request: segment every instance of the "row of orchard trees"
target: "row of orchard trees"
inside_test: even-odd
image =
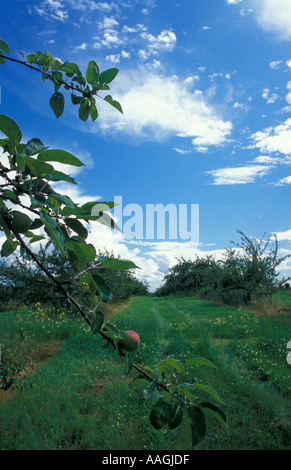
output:
[[[198,294],[206,298],[217,299],[229,304],[239,304],[246,303],[263,296],[267,296],[272,304],[272,293],[286,283],[287,279],[278,279],[279,274],[278,267],[289,255],[278,257],[278,244],[277,237],[263,237],[259,239],[247,236],[243,232],[239,231],[240,237],[240,243],[236,244],[236,248],[226,249],[222,260],[216,260],[214,256],[208,256],[201,258],[197,257],[193,260],[178,259],[177,263],[173,266],[165,277],[163,286],[156,291],[156,295],[185,294]]]
[[[38,302],[56,307],[64,306],[64,296],[59,293],[55,285],[44,273],[39,266],[28,260],[16,255],[9,263],[5,257],[0,260],[0,308],[5,309],[16,306],[28,305],[32,305]],[[107,300],[122,301],[127,299],[132,296],[148,295],[148,286],[146,282],[140,280],[129,270],[124,271],[120,270],[111,270],[99,268],[99,284],[103,278],[102,288],[104,297],[103,301]],[[74,276],[74,270],[68,259],[66,258],[55,249],[50,249],[49,244],[44,245],[40,245],[38,252],[39,259],[60,282],[65,272],[69,279]],[[70,293],[78,297],[79,302],[88,304],[90,295],[88,289],[68,283],[67,286]],[[113,253],[105,252],[99,252],[98,257],[106,256],[114,259]],[[95,258],[95,264],[99,260]]]

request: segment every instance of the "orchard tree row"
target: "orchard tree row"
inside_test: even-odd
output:
[[[246,304],[262,296],[267,296],[272,304],[272,293],[285,284],[288,279],[283,278],[279,280],[279,273],[278,268],[290,255],[279,257],[277,236],[264,236],[260,239],[248,236],[239,230],[240,242],[236,244],[236,248],[230,248],[226,250],[221,260],[216,260],[214,256],[197,257],[193,260],[178,259],[176,263],[165,277],[163,286],[156,290],[156,295],[160,296],[174,294],[196,294],[209,299],[216,299],[228,304]]]
[[[0,307],[3,309],[13,306],[30,306],[38,302],[56,307],[60,307],[67,303],[63,293],[59,293],[56,284],[49,279],[38,265],[26,259],[21,258],[18,254],[14,255],[8,260],[4,256],[0,261]],[[108,296],[107,300],[122,301],[134,296],[148,295],[148,287],[146,282],[140,281],[137,278],[130,270],[125,271],[102,269],[98,272],[104,279],[103,287],[104,293]],[[59,253],[55,248],[51,249],[46,245],[44,246],[40,245],[38,252],[38,256],[41,261],[55,278],[61,282],[61,276],[66,272],[69,278],[73,275],[74,269],[69,260]],[[78,292],[74,291],[79,303],[83,303],[88,304],[89,294],[88,290],[78,287]],[[100,252],[94,261],[96,264],[100,256],[114,258],[114,253]],[[72,295],[72,286],[67,285],[67,288]]]

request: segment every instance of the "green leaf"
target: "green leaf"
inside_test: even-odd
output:
[[[133,367],[133,361],[130,355],[126,351],[125,353],[125,367],[123,372],[122,377],[128,376],[130,373]]]
[[[206,423],[204,414],[201,409],[195,406],[192,405],[187,408],[187,412],[190,419],[190,423],[192,435],[192,445],[193,447],[199,443],[204,439],[206,431]]]
[[[154,405],[151,411],[150,416],[150,421],[152,425],[155,429],[160,429],[166,425],[170,420],[172,412],[172,408],[170,404],[166,402],[161,398],[154,404]]]
[[[54,170],[52,174],[48,175],[47,174],[47,179],[51,181],[57,182],[60,181],[64,181],[68,182],[72,184],[77,184],[77,183],[74,178],[60,171]]]
[[[58,118],[62,115],[64,110],[65,100],[63,94],[58,91],[56,91],[51,97],[49,101],[49,103],[56,117]]]
[[[63,204],[70,207],[76,207],[76,205],[68,196],[61,194],[53,192],[52,191],[49,195],[49,200],[52,199],[56,200],[57,201],[61,204]]]
[[[227,424],[226,423],[226,418],[225,414],[221,409],[214,405],[210,403],[206,402],[202,402],[198,405],[204,408],[213,416],[224,426],[227,428],[228,428]]]
[[[136,377],[131,383],[132,384],[141,384],[146,385],[150,382],[145,378],[142,377],[144,376],[138,376],[140,377]]]
[[[187,385],[181,385],[179,388],[179,390],[183,392],[186,397],[191,403],[195,403],[197,401],[197,397],[196,396]]]
[[[54,58],[52,64],[52,69],[54,70],[58,70],[63,64],[64,63],[60,60],[62,59],[56,58]]]
[[[86,229],[78,219],[74,218],[65,218],[64,220],[67,226],[81,237],[81,238],[86,239],[88,235],[88,231]]]
[[[91,262],[95,259],[96,255],[96,251],[93,245],[91,244],[86,244],[85,242],[81,243],[71,240],[70,240],[66,243],[66,247],[70,255],[70,259],[80,268],[84,266],[86,263],[90,263]]]
[[[33,63],[37,63],[36,62],[38,58],[36,54],[34,53],[30,53],[32,54],[28,54],[26,57],[26,61],[31,64]]]
[[[25,214],[21,212],[17,211],[13,211],[13,219],[11,225],[13,230],[17,233],[23,233],[27,232],[29,228],[32,223],[32,220]]]
[[[10,229],[7,224],[3,217],[2,216],[1,214],[0,217],[0,226],[4,232],[7,238],[11,239],[11,233]]]
[[[10,55],[10,50],[8,45],[4,40],[0,38],[0,49],[2,50]]]
[[[112,302],[111,301],[113,296],[111,291],[109,295],[103,294],[102,295],[102,301],[106,303]]]
[[[115,100],[114,101],[111,95],[108,95],[104,97],[104,100],[107,101],[107,102],[121,113],[123,114],[123,111],[121,106],[120,103]]]
[[[1,251],[1,256],[3,257],[7,257],[14,252],[17,247],[19,244],[18,242],[9,240],[10,239],[6,239],[2,246]]]
[[[221,402],[222,402],[217,392],[211,387],[207,385],[196,383],[195,384],[195,388],[199,390],[203,391],[208,394],[215,398],[217,400]]]
[[[90,61],[87,68],[86,75],[86,79],[88,83],[93,84],[93,82],[97,82],[99,77],[99,69],[98,64],[94,61]]]
[[[200,357],[197,357],[190,359],[186,361],[186,365],[187,367],[192,366],[199,365],[211,367],[216,368],[216,366],[214,365],[208,360],[204,358]]]
[[[117,225],[112,217],[108,213],[104,212],[102,215],[98,216],[95,217],[97,217],[96,220],[97,222],[110,228],[113,229],[120,231],[121,231],[119,227]]]
[[[89,116],[90,108],[90,104],[88,100],[86,100],[82,102],[79,108],[78,115],[79,113],[79,117],[82,121],[86,122]]]
[[[104,259],[101,261],[99,257],[103,267],[108,269],[124,271],[127,270],[134,268],[139,268],[132,261],[128,260],[122,260],[118,258],[108,258]]]
[[[101,201],[103,202],[97,201],[93,201],[84,204],[81,206],[84,213],[89,214],[93,212],[92,216],[98,216],[100,212],[111,209],[117,205],[115,202],[111,201]]]
[[[95,283],[101,291],[105,296],[110,296],[111,292],[110,288],[109,287],[101,275],[96,273],[93,273],[92,276]]]
[[[51,174],[54,170],[53,166],[34,158],[28,156],[24,159],[28,167],[33,174],[39,178],[42,178],[49,174]]]
[[[30,239],[30,244],[32,244],[32,243],[40,241],[45,239],[45,237],[41,236],[35,236]]]
[[[94,121],[98,118],[98,113],[97,108],[95,104],[96,103],[91,103],[89,113],[90,111],[90,116],[93,122]]]
[[[168,373],[172,373],[173,371],[174,368],[175,370],[176,368],[177,372],[181,373],[184,371],[184,367],[183,366],[179,361],[174,359],[168,358],[169,359],[165,359],[158,364],[158,369],[159,375],[162,375],[162,372]]]
[[[41,140],[37,138],[32,138],[34,139],[29,140],[27,144],[26,145],[26,155],[30,156],[38,153],[48,148],[49,147],[45,147]]]
[[[31,230],[35,230],[41,228],[39,227],[43,226],[43,221],[39,219],[35,219],[32,223],[29,229]]]
[[[117,342],[118,337],[110,327],[108,324],[103,324],[101,330],[104,335],[110,339],[111,339],[116,349],[118,349]]]
[[[119,71],[120,70],[116,68],[112,68],[102,72],[99,76],[99,83],[104,83],[108,84],[109,83],[115,78]],[[95,81],[97,81],[96,79]]]
[[[40,152],[37,158],[40,161],[44,162],[51,161],[58,162],[64,164],[71,165],[79,167],[85,165],[79,159],[72,154],[66,151],[57,149],[48,149],[41,152]]]
[[[77,105],[82,104],[80,103],[84,100],[83,96],[77,96],[72,93],[71,96],[71,101],[73,105]]]
[[[104,314],[103,316],[102,312],[94,312],[92,318],[91,326],[92,334],[94,334],[99,333],[104,322]]]
[[[155,391],[157,387],[156,383],[154,382],[153,381],[148,389],[143,390],[143,398],[146,400],[150,400],[152,398]]]
[[[14,145],[18,145],[21,141],[22,135],[21,131],[17,123],[11,118],[5,115],[1,114],[0,115],[0,131],[4,133],[9,139],[12,144]]]
[[[79,68],[77,64],[68,62],[64,62],[60,67],[59,65],[58,70],[64,71],[68,76],[73,76],[73,75],[78,73],[79,72]]]
[[[56,248],[60,250],[63,255],[67,258],[67,254],[63,247],[65,243],[66,240],[64,235],[61,231],[59,225],[47,214],[42,210],[40,210],[41,219],[44,223],[46,228],[46,230],[50,237]]]
[[[191,444],[191,428],[190,421],[188,417],[184,416],[180,425],[178,431],[176,435],[176,441],[174,445],[174,449],[177,450],[187,450],[190,448]]]
[[[168,424],[169,425],[169,429],[174,429],[180,425],[182,421],[183,417],[183,409],[181,405],[180,404],[176,404],[173,408],[170,420]]]

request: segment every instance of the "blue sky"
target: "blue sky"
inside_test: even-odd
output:
[[[170,266],[181,256],[187,258],[211,254],[219,258],[232,240],[239,241],[236,229],[254,237],[277,233],[281,256],[291,252],[290,186],[291,182],[291,4],[290,0],[126,0],[122,1],[64,0],[23,1],[11,0],[0,14],[1,36],[10,46],[12,56],[20,59],[20,49],[26,54],[37,50],[48,51],[65,61],[76,62],[85,73],[88,60],[95,60],[102,70],[116,66],[120,71],[111,86],[112,96],[120,102],[124,111],[122,115],[100,100],[98,121],[84,123],[79,120],[67,93],[65,113],[57,120],[47,104],[53,88],[49,82],[42,83],[40,76],[24,67],[8,62],[0,68],[1,112],[15,119],[21,127],[24,141],[36,136],[52,148],[62,148],[73,153],[86,163],[86,168],[74,173],[79,187],[61,186],[60,190],[81,202],[89,200],[113,200],[115,196],[122,196],[123,207],[137,203],[144,212],[147,204],[187,204],[199,204],[199,246],[180,238],[175,239],[129,240],[123,233],[114,234],[99,224],[91,228],[90,238],[96,247],[113,249],[114,253],[134,261],[142,268],[136,274],[149,282],[152,289],[158,286]],[[281,272],[290,276],[291,263],[286,261]]]

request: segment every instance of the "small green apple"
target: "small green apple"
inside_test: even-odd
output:
[[[129,330],[124,333],[122,341],[122,345],[123,349],[129,352],[135,351],[139,346],[140,344],[140,340],[139,336],[135,331]]]

